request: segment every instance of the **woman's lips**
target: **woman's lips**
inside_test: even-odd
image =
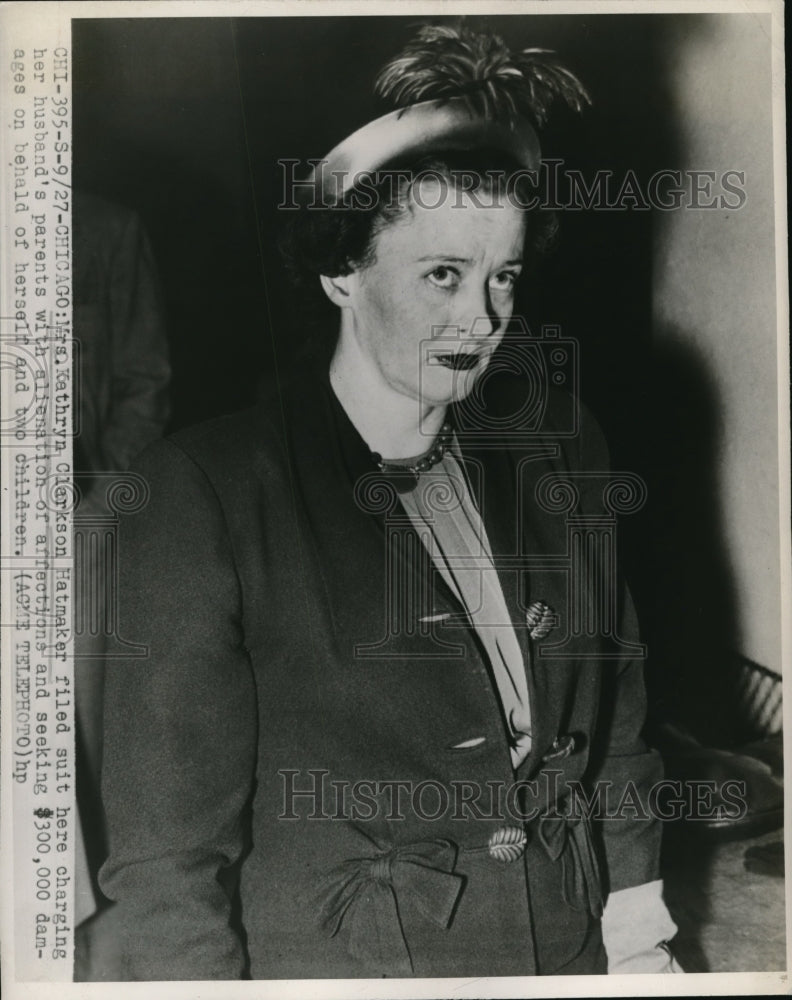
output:
[[[477,353],[457,352],[459,353],[439,354],[433,355],[433,361],[453,370],[465,371],[473,369],[478,363],[480,357]]]

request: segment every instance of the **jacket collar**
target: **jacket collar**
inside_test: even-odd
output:
[[[327,368],[310,365],[283,383],[278,404],[284,418],[296,500],[303,504],[318,558],[317,568],[332,592],[327,595],[341,632],[354,625],[360,609],[369,603],[372,579],[382,579],[385,544],[385,511],[365,510],[355,492],[362,482],[376,483],[377,471],[371,452],[339,402],[331,386]],[[559,701],[556,681],[564,687],[568,679],[552,660],[547,667],[534,662],[533,648],[525,623],[525,610],[530,600],[542,599],[558,610],[566,606],[564,575],[538,568],[530,573],[508,566],[509,556],[563,551],[566,544],[564,525],[538,509],[525,507],[531,500],[538,477],[559,463],[548,444],[529,449],[527,455],[506,445],[497,449],[491,440],[479,441],[471,431],[457,434],[468,478],[488,535],[505,597],[520,645],[527,672],[534,720],[534,746],[520,773],[533,771],[554,734],[554,723],[542,708]],[[432,584],[447,606],[459,607],[439,574],[432,574]],[[409,571],[426,575],[425,564],[419,561]],[[451,407],[450,418],[456,422],[456,407]],[[421,551],[420,541],[412,550]]]

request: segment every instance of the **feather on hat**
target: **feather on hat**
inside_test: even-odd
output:
[[[540,126],[545,124],[550,105],[559,98],[579,113],[591,100],[581,82],[555,58],[552,50],[531,47],[513,54],[498,35],[445,26],[428,26],[421,29],[400,55],[383,67],[375,83],[376,92],[398,109],[429,100],[447,100],[461,96],[472,115],[515,123],[521,117],[532,119]]]
[[[424,26],[402,52],[382,68],[375,83],[375,92],[395,109],[360,128],[332,150],[314,170],[310,180],[321,193],[323,204],[337,204],[363,174],[369,174],[408,154],[424,154],[438,149],[495,147],[510,152],[525,169],[537,170],[541,160],[539,142],[531,123],[544,125],[551,104],[559,98],[578,112],[591,101],[587,92],[576,76],[560,64],[551,50],[531,48],[513,54],[497,35],[448,26]]]

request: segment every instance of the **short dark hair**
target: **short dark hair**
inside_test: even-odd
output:
[[[335,308],[328,301],[319,284],[319,275],[335,276],[347,274],[373,263],[376,236],[404,212],[405,194],[421,179],[431,176],[446,182],[450,191],[486,195],[489,200],[522,208],[528,219],[525,249],[527,269],[553,242],[557,229],[557,216],[546,209],[530,207],[536,181],[508,154],[496,149],[441,151],[403,162],[395,161],[365,180],[364,184],[352,188],[337,206],[302,206],[288,222],[279,241],[280,253],[307,319],[319,319]]]

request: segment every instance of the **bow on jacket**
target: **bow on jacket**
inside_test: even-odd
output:
[[[444,928],[448,926],[463,885],[463,878],[453,873],[458,850],[453,843],[440,839],[399,845],[375,856],[350,859],[331,871],[325,878],[321,895],[321,925],[329,936],[334,936],[343,924],[348,937],[348,948],[353,957],[375,967],[379,973],[385,971],[394,976],[411,975],[414,970],[401,919],[400,906],[409,900],[424,917]]]
[[[539,820],[538,833],[540,841],[554,863],[560,859],[562,866],[562,889],[564,901],[572,908],[578,910],[588,910],[595,919],[599,919],[603,913],[601,884],[598,864],[588,820],[582,815],[563,815],[551,813],[544,816]]]

